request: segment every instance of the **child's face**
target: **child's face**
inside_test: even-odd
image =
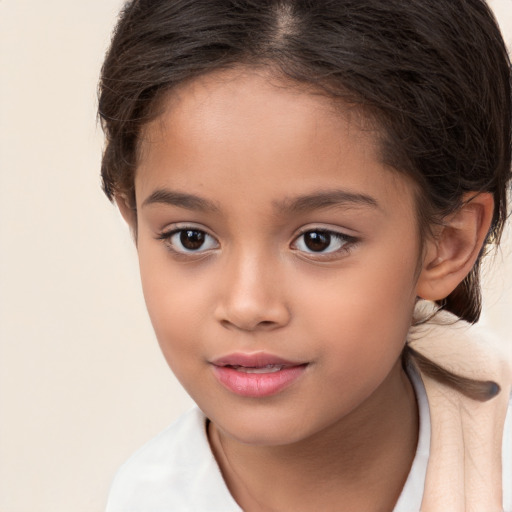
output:
[[[168,99],[166,112],[146,128],[135,184],[138,214],[138,248],[143,287],[149,313],[164,355],[179,380],[208,417],[224,432],[246,444],[281,444],[302,440],[342,420],[372,395],[389,386],[390,376],[401,372],[398,362],[410,324],[416,296],[416,281],[420,251],[412,185],[403,177],[380,164],[372,132],[362,132],[355,118],[351,122],[335,113],[329,99],[269,81],[268,75],[234,72],[208,76],[180,88]]]

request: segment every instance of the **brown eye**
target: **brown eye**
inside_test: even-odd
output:
[[[292,248],[306,254],[311,254],[326,255],[330,254],[334,255],[348,250],[353,245],[357,242],[356,238],[346,234],[334,231],[321,229],[311,229],[304,232],[295,239],[292,244]]]
[[[314,252],[320,252],[324,251],[330,247],[331,241],[331,235],[327,232],[311,231],[304,234],[304,243],[306,247],[310,250]]]
[[[187,250],[191,251],[195,251],[201,248],[205,241],[205,233],[201,231],[197,230],[182,230],[180,233],[180,242],[183,247]]]
[[[202,230],[189,227],[191,228],[175,229],[169,232],[160,234],[157,239],[162,240],[168,248],[174,252],[185,254],[190,253],[202,253],[210,250],[219,248],[218,241],[212,236]]]

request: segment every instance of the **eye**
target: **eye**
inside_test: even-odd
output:
[[[164,241],[170,250],[180,253],[200,253],[217,248],[219,244],[216,239],[204,231],[199,229],[190,227],[191,228],[175,229],[166,233],[161,234],[158,238]]]
[[[320,229],[314,229],[303,232],[293,243],[293,248],[306,253],[315,254],[329,254],[348,249],[348,245],[355,242],[355,238],[344,234],[332,231]]]

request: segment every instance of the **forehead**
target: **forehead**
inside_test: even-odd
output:
[[[409,195],[411,184],[401,175],[382,164],[379,157],[379,134],[358,109],[339,102],[299,85],[282,81],[264,70],[257,72],[238,69],[210,74],[180,86],[165,97],[161,104],[161,114],[145,128],[141,139],[139,164],[136,175],[137,200],[144,200],[156,185],[190,191],[204,195],[216,190],[219,183],[249,198],[259,188],[272,203],[315,189],[344,188],[355,193],[377,193],[383,202],[396,199],[397,190],[402,198]]]
[[[368,148],[377,151],[376,141],[379,134],[357,108],[336,100],[310,87],[280,78],[269,70],[250,70],[243,68],[236,68],[231,70],[214,72],[179,85],[159,99],[157,109],[160,113],[154,121],[145,126],[141,138],[141,148],[142,152],[171,138],[183,148],[185,144],[193,144],[199,142],[212,142],[217,148],[224,142],[234,145],[254,147],[261,139],[262,131],[283,136],[274,138],[275,142],[268,150],[284,145],[287,140],[291,143],[298,138],[306,136],[312,143],[316,142],[315,132],[320,129],[331,132],[335,136],[340,129],[349,129],[353,139],[360,138]],[[221,139],[229,129],[232,133],[228,141]]]

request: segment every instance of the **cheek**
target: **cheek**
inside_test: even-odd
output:
[[[304,289],[308,289],[310,293],[303,295],[304,299],[301,306],[302,314],[324,339],[333,341],[339,357],[344,360],[369,362],[380,358],[389,359],[390,363],[394,362],[402,349],[410,326],[416,298],[415,289],[416,253],[406,255],[390,251],[388,255],[380,250],[376,258],[366,258],[350,268],[341,270],[335,277],[331,276],[316,283],[305,284]],[[305,321],[302,328],[307,329]]]
[[[193,341],[201,339],[193,334],[204,320],[207,307],[204,291],[208,284],[205,280],[191,279],[188,272],[175,272],[169,262],[169,255],[165,254],[162,257],[161,251],[145,252],[139,246],[139,258],[142,286],[147,309],[157,338],[163,352],[169,364],[173,367],[172,361],[176,359],[185,359],[192,354],[195,347]]]

